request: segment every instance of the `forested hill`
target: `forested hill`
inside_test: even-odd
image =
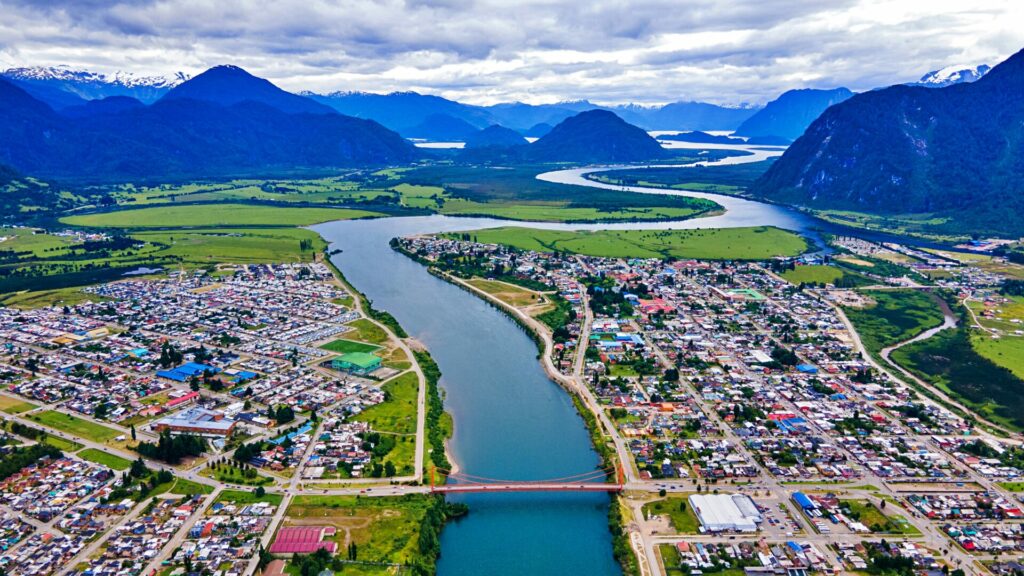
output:
[[[920,87],[896,86],[857,95],[826,110],[751,189],[752,194],[775,201],[820,209],[837,209],[884,215],[920,215],[938,223],[934,229],[942,232],[1017,235],[1024,234],[1024,50],[1011,57],[976,82],[935,89]]]
[[[657,141],[640,128],[626,122],[613,113],[605,110],[591,110],[580,113],[561,122],[546,135],[527,147],[525,155],[532,160],[544,162],[580,162],[584,163],[607,162],[627,162],[652,160],[666,156],[666,152]]]

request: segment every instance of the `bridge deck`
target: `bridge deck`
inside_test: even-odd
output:
[[[451,484],[431,487],[431,492],[442,493],[500,492],[620,492],[623,488],[621,484],[598,483],[570,484],[544,483],[513,483],[511,484]]]

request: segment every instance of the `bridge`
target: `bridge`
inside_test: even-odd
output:
[[[600,492],[613,493],[622,492],[624,485],[624,473],[620,467],[599,469],[566,477],[544,480],[516,481],[487,478],[466,473],[432,468],[430,476],[430,492],[443,494],[452,493],[491,493],[514,492]],[[441,483],[437,482],[438,472],[446,482]],[[615,483],[609,481],[614,473]]]

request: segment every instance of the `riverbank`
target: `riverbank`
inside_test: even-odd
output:
[[[558,370],[551,360],[553,349],[553,332],[545,325],[522,310],[471,284],[465,280],[438,268],[430,262],[404,249],[396,243],[392,243],[392,249],[427,267],[429,273],[478,297],[498,310],[514,322],[533,339],[538,348],[538,359],[548,378],[567,392],[590,435],[593,447],[601,457],[600,467],[621,470],[628,463],[620,462],[615,449],[608,444],[614,445],[614,440],[607,435],[595,410],[600,408],[590,406],[582,389],[583,384],[575,378],[567,376]],[[625,525],[621,511],[620,495],[613,495],[609,504],[608,529],[612,539],[612,550],[613,556],[626,576],[636,576],[640,575],[639,560],[631,543],[630,533]],[[617,472],[614,476],[608,476],[607,482],[624,481]]]

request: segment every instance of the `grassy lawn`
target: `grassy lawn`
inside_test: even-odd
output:
[[[1024,492],[1024,482],[1001,482],[997,484],[1004,489],[1011,492]]]
[[[88,448],[76,454],[83,459],[102,465],[117,471],[127,470],[131,465],[131,461],[116,455],[111,454],[92,448]]]
[[[173,494],[184,495],[207,494],[212,493],[214,488],[208,485],[202,484],[181,478],[176,478],[173,483],[166,491]]]
[[[381,214],[359,210],[328,208],[301,208],[237,204],[206,204],[200,205],[166,206],[121,210],[112,212],[74,216],[62,218],[61,222],[71,225],[93,227],[153,228],[227,226],[303,226],[327,221],[377,216]]]
[[[678,534],[699,534],[700,523],[690,506],[686,495],[670,496],[666,498],[645,504],[642,509],[647,518],[656,515],[668,515],[671,524]]]
[[[355,329],[355,333],[351,338],[364,342],[374,344],[382,344],[390,340],[387,334],[382,328],[365,318],[361,318],[347,324]]]
[[[80,303],[90,301],[103,301],[101,297],[83,292],[78,288],[60,288],[56,289],[33,291],[21,291],[0,296],[0,304],[10,307],[22,309],[31,309],[55,305],[66,305],[73,306]]]
[[[27,401],[12,397],[3,395],[0,395],[0,411],[10,414],[20,414],[34,409],[38,407],[37,405]]]
[[[545,297],[539,293],[528,289],[504,282],[479,278],[474,278],[467,281],[467,283],[487,293],[512,306],[520,307],[543,303],[547,301]]]
[[[380,404],[370,407],[359,414],[353,419],[369,423],[373,430],[379,432],[388,432],[398,434],[415,434],[417,418],[418,378],[414,372],[407,372],[385,383],[382,387],[386,395],[386,400]]]
[[[200,471],[200,475],[209,478],[224,482],[235,484],[257,486],[264,486],[273,484],[273,479],[258,473],[255,478],[249,478],[245,476],[241,470],[227,465],[223,465],[215,469],[212,467],[205,467]]]
[[[260,502],[265,502],[275,506],[280,506],[284,496],[279,494],[269,493],[264,494],[262,497],[258,497],[252,492],[236,490],[224,490],[218,496],[216,502],[233,502],[237,504],[250,504]]]
[[[840,269],[833,266],[825,265],[802,265],[781,274],[781,276],[794,285],[805,284],[832,284],[845,275]]]
[[[28,418],[43,425],[71,434],[75,436],[96,442],[105,443],[123,434],[117,430],[71,415],[51,410],[32,414]]]
[[[919,531],[911,524],[901,517],[897,520],[886,515],[872,502],[865,500],[851,500],[841,500],[841,506],[845,508],[848,516],[859,521],[870,529],[872,533],[883,534],[919,535]]]
[[[971,337],[971,345],[980,355],[1009,370],[1018,378],[1024,380],[1024,337],[1006,336],[996,339],[986,335],[974,333]]]
[[[621,258],[690,258],[714,260],[725,259],[757,260],[778,256],[793,256],[804,252],[808,246],[805,240],[796,234],[772,227],[760,227],[694,230],[631,230],[569,231],[543,230],[514,227],[504,227],[472,232],[479,242],[506,245],[526,250],[541,252],[561,251],[600,257]]]
[[[73,452],[81,449],[83,445],[79,443],[50,434],[48,434],[43,440],[44,443],[52,446],[64,452]]]
[[[941,324],[943,320],[942,310],[932,296],[922,291],[914,290],[876,290],[863,293],[875,301],[874,305],[864,308],[846,308],[845,313],[856,329],[866,349],[875,357],[883,348],[909,339],[923,331]]]
[[[345,549],[347,533],[357,545],[360,560],[372,562],[392,562],[407,565],[419,557],[418,537],[423,519],[430,504],[430,496],[421,495],[363,498],[356,496],[313,496],[301,495],[295,497],[287,512],[284,526],[307,525],[332,525],[338,529],[334,537],[340,549]]]
[[[380,346],[342,339],[338,339],[320,346],[322,349],[343,354],[354,352],[362,352],[369,353],[374,351],[380,349]]]
[[[681,567],[681,558],[675,545],[669,544],[658,544],[658,550],[660,555],[666,572],[670,574],[680,574],[684,573]]]

